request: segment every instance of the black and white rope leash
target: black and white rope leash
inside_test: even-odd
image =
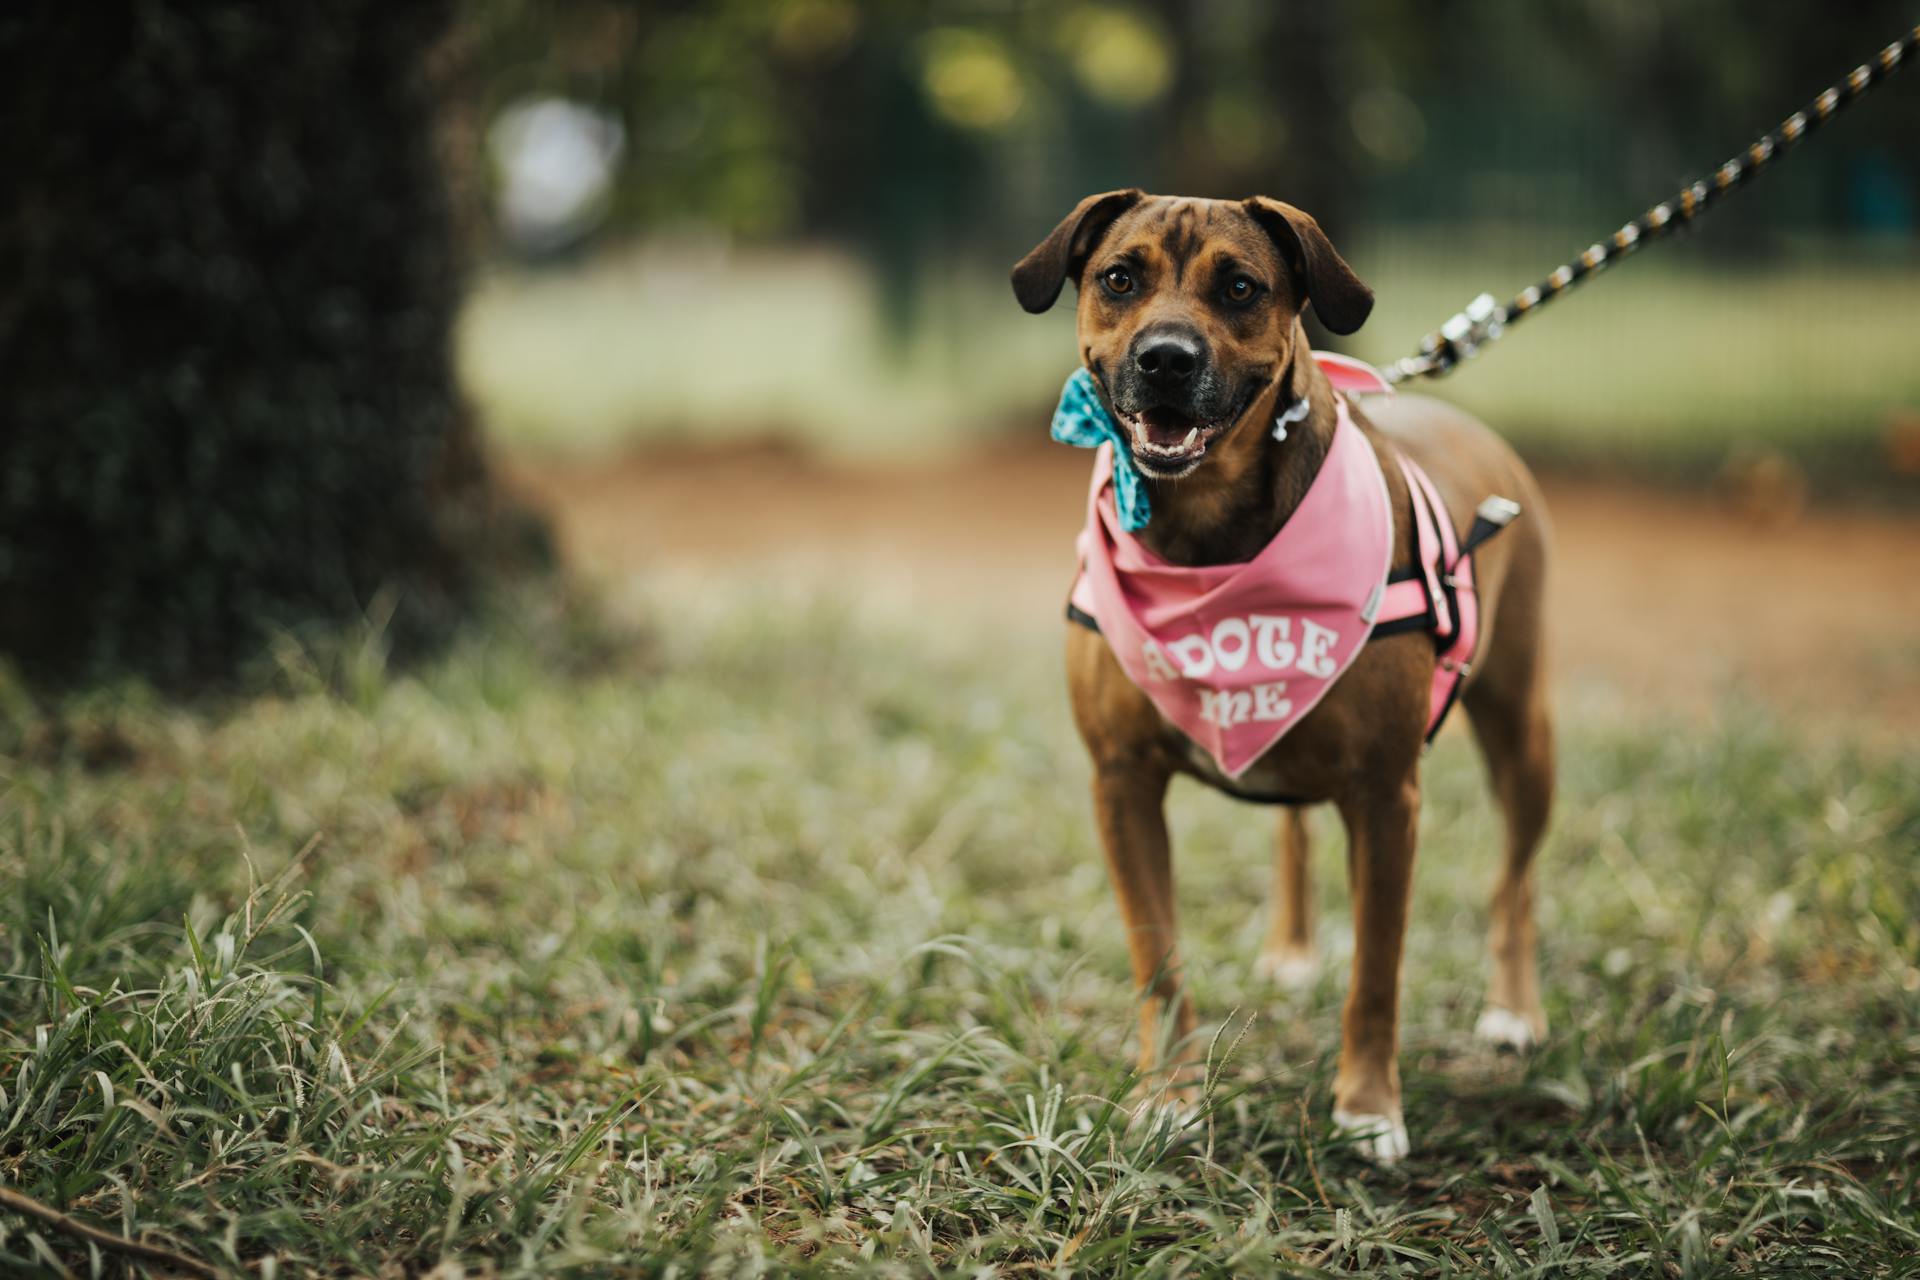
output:
[[[1768,167],[1776,157],[1920,54],[1920,26],[1916,26],[1791,116],[1718,168],[1711,179],[1698,180],[1551,272],[1544,280],[1523,290],[1502,308],[1490,294],[1482,294],[1435,332],[1423,339],[1416,354],[1392,363],[1381,372],[1390,384],[1418,377],[1439,377],[1573,286],[1693,219],[1715,202]]]

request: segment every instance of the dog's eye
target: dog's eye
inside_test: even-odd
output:
[[[1232,278],[1226,288],[1226,295],[1229,301],[1236,303],[1248,303],[1259,293],[1259,285],[1247,276],[1241,275]]]
[[[1130,292],[1133,287],[1133,280],[1130,273],[1123,267],[1115,266],[1107,269],[1102,276],[1103,283],[1110,292],[1117,295]]]

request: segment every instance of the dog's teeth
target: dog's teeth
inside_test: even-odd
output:
[[[1196,426],[1190,430],[1188,434],[1183,441],[1181,447],[1182,449],[1189,448],[1195,443],[1200,433],[1200,429]]]

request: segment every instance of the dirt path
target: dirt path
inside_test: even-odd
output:
[[[1816,510],[1785,528],[1760,528],[1714,499],[1551,476],[1544,481],[1556,533],[1552,639],[1563,691],[1707,714],[1734,691],[1815,725],[1863,729],[1876,739],[1912,741],[1920,731],[1920,518]],[[588,571],[611,575],[663,569],[711,573],[790,573],[844,590],[887,593],[912,607],[1019,629],[1056,627],[1084,502],[1087,455],[1056,447],[1018,445],[933,466],[835,467],[774,450],[741,450],[581,464],[514,459],[514,478],[554,510],[563,546]]]

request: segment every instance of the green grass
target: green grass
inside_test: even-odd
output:
[[[1307,998],[1285,1000],[1252,979],[1271,816],[1183,786],[1175,798],[1184,936],[1209,1035],[1210,1108],[1187,1130],[1126,1126],[1132,997],[1049,637],[986,645],[969,631],[727,591],[698,602],[651,600],[656,629],[630,637],[527,608],[413,675],[387,672],[373,640],[324,657],[285,645],[264,694],[218,707],[176,708],[123,688],[33,711],[13,689],[0,753],[0,1181],[84,1219],[249,1274],[420,1272],[442,1263],[497,1274],[911,1274],[1910,1275],[1920,1221],[1920,757],[1867,755],[1735,707],[1710,727],[1582,712],[1565,718],[1563,800],[1541,873],[1550,1041],[1524,1062],[1473,1047],[1495,829],[1467,742],[1453,734],[1432,755],[1406,985],[1403,1060],[1415,1157],[1387,1172],[1359,1163],[1328,1130],[1341,964]],[[70,1237],[0,1213],[0,1269],[117,1273]],[[1336,838],[1318,850],[1328,950],[1348,953]]]
[[[583,453],[671,440],[788,436],[829,452],[906,454],[951,449],[1023,429],[1039,437],[1063,379],[1075,364],[1070,299],[1038,319],[1018,311],[998,265],[948,262],[934,270],[909,325],[888,329],[871,274],[851,258],[761,249],[728,257],[659,246],[613,254],[551,275],[495,273],[479,283],[463,316],[459,350],[463,381],[493,431],[517,447]],[[1731,460],[1769,451],[1786,455],[1820,481],[1888,488],[1886,437],[1893,423],[1920,415],[1920,364],[1911,358],[1913,321],[1920,304],[1920,264],[1911,253],[1814,244],[1770,258],[1708,259],[1700,242],[1659,243],[1519,327],[1492,352],[1429,388],[1481,414],[1535,458],[1604,465],[1660,477],[1703,478]],[[1482,290],[1505,300],[1581,246],[1565,236],[1482,230],[1372,235],[1356,241],[1351,256],[1380,299],[1374,317],[1353,341],[1356,353],[1383,363],[1413,352],[1420,338]]]
[[[999,269],[983,274],[952,266],[936,273],[910,324],[890,326],[882,316],[877,281],[858,261],[819,250],[757,250],[718,257],[667,244],[611,254],[543,275],[500,270],[479,280],[461,317],[457,351],[462,382],[495,436],[517,447],[576,454],[631,447],[664,439],[718,441],[785,437],[831,453],[912,455],[991,438],[1017,418],[1034,415],[1038,433],[1075,360],[1070,307],[1036,318],[1019,311]]]

